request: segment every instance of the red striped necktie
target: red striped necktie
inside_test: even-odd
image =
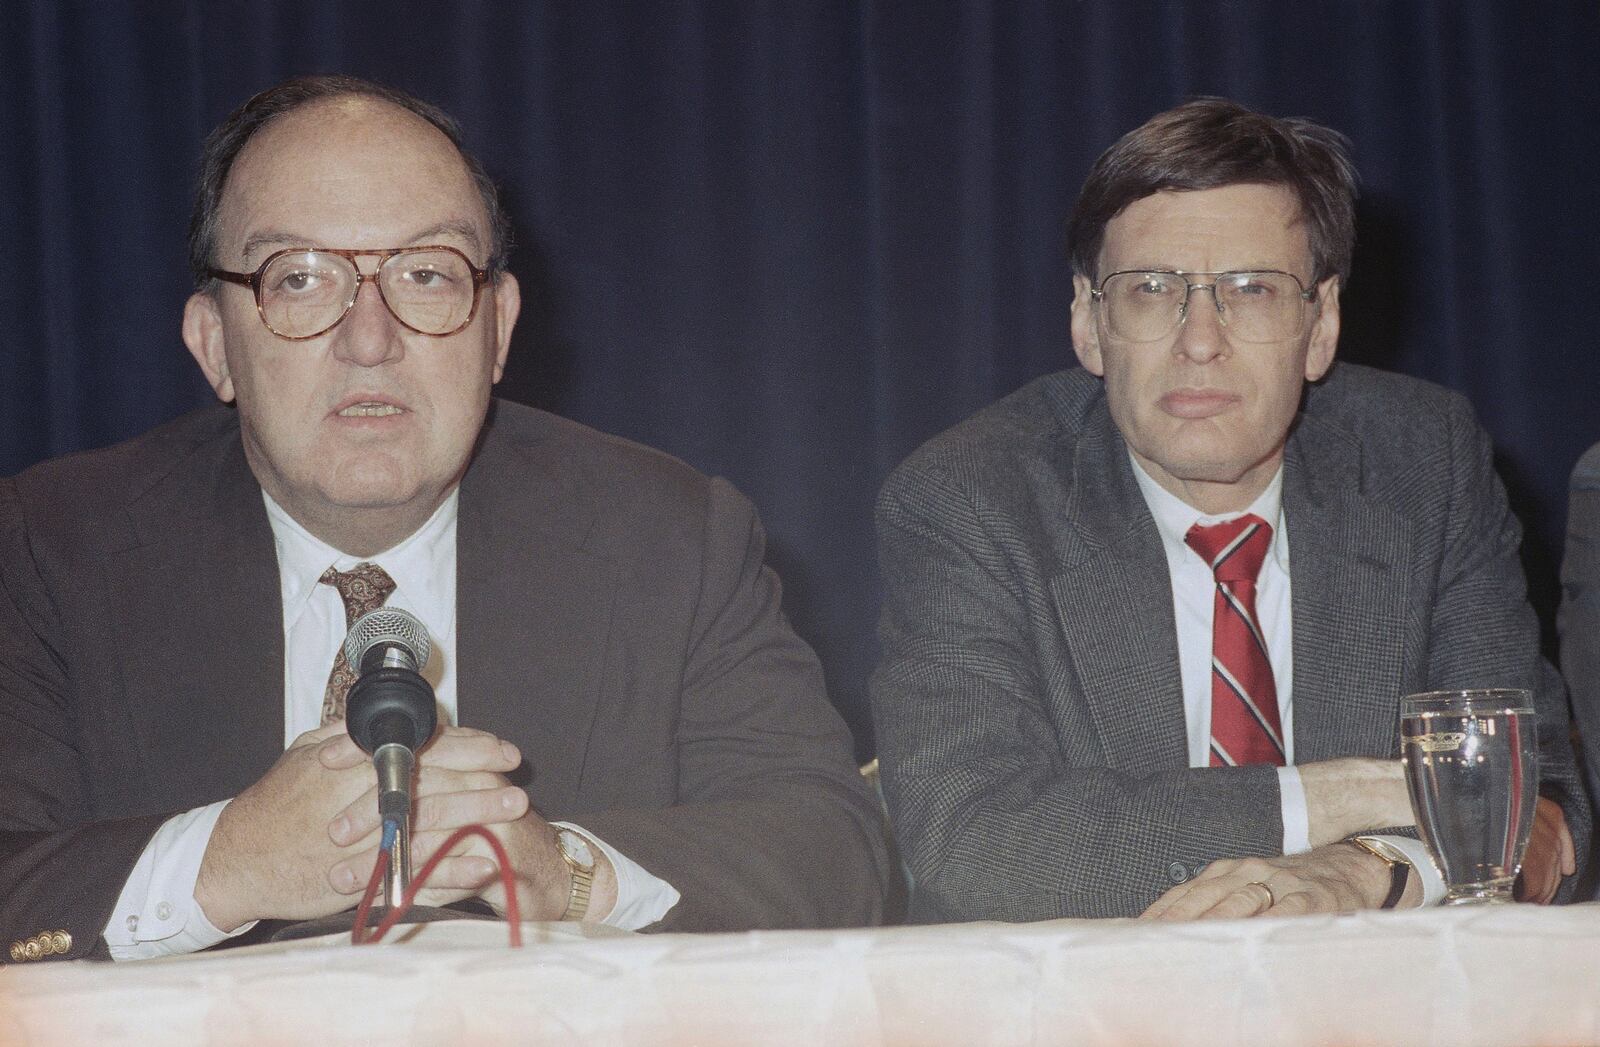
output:
[[[1213,615],[1212,698],[1210,766],[1229,766],[1255,764],[1286,764],[1277,697],[1268,650],[1256,611],[1256,579],[1272,537],[1270,524],[1250,513],[1233,520],[1211,526],[1194,525],[1186,536],[1186,543],[1210,564],[1217,582]]]

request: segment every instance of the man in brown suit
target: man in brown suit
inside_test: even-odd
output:
[[[208,140],[190,245],[199,288],[184,311],[183,338],[222,402],[118,447],[47,463],[0,484],[0,930],[16,961],[51,955],[132,958],[205,948],[268,920],[317,918],[352,906],[378,854],[373,770],[346,734],[328,672],[347,623],[349,578],[371,582],[427,624],[439,653],[429,667],[447,723],[420,756],[414,843],[418,865],[459,825],[487,823],[509,851],[523,917],[685,929],[866,924],[879,919],[888,876],[875,807],[851,766],[847,730],[827,703],[816,659],[785,622],[754,509],[733,489],[666,456],[528,408],[492,401],[520,304],[516,279],[504,269],[506,224],[492,187],[445,114],[403,94],[349,78],[315,78],[285,83],[245,103]],[[440,866],[423,901],[507,903],[486,847],[461,844]]]

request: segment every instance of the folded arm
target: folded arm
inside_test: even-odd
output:
[[[763,564],[765,538],[752,506],[724,482],[710,482],[698,544],[699,580],[685,638],[675,733],[676,803],[663,807],[622,806],[553,814],[581,825],[680,892],[680,900],[654,929],[701,930],[865,925],[881,921],[890,878],[881,817],[853,762],[848,731],[828,701],[820,665],[780,613],[781,587],[775,574]]]
[[[3,947],[48,932],[64,932],[71,944],[59,957],[74,958],[104,954],[101,932],[127,876],[151,836],[166,818],[164,814],[95,821],[82,756],[76,748],[77,715],[68,670],[51,640],[60,634],[53,603],[33,566],[24,520],[11,481],[0,480],[0,900],[0,963],[7,959]]]
[[[1465,408],[1451,419],[1450,499],[1446,519],[1445,545],[1430,626],[1426,689],[1511,687],[1531,689],[1537,713],[1541,797],[1545,798],[1528,858],[1530,879],[1539,882],[1528,896],[1544,900],[1549,879],[1559,880],[1555,901],[1573,900],[1578,879],[1569,873],[1582,864],[1591,847],[1591,807],[1574,758],[1566,689],[1558,673],[1540,654],[1538,622],[1528,601],[1520,554],[1522,531],[1494,469],[1489,439]],[[1556,820],[1550,805],[1558,806],[1563,818]]]
[[[1270,766],[1218,769],[1110,765],[1101,728],[1083,698],[1081,672],[1062,648],[1042,564],[1030,560],[1031,549],[997,532],[963,492],[937,474],[900,472],[886,488],[879,507],[880,562],[886,584],[881,629],[883,658],[873,680],[873,700],[887,799],[915,884],[914,909],[923,919],[1022,919],[1070,916],[1130,916],[1219,856],[1279,854],[1283,835],[1277,772]],[[1129,710],[1126,729],[1135,730],[1143,715]],[[1149,643],[1162,643],[1161,626],[1154,623]],[[1072,613],[1105,613],[1087,606]]]

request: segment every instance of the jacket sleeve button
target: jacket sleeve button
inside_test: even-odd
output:
[[[1189,873],[1186,867],[1180,862],[1173,862],[1169,866],[1167,871],[1172,882],[1176,884],[1180,884],[1186,882],[1189,877]]]

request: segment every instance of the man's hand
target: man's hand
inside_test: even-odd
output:
[[[502,774],[515,768],[522,758],[514,746],[484,731],[447,727],[420,751],[412,839],[412,869],[419,870],[457,828],[480,823],[498,838],[510,857],[522,918],[532,920],[558,920],[566,908],[571,881],[567,865],[560,855],[554,828],[530,808],[527,792],[509,783]],[[494,855],[487,842],[474,835],[456,844],[431,874],[418,899],[422,904],[441,905],[479,895],[502,913],[505,907],[505,894]],[[347,896],[363,892],[377,857],[379,820],[375,787],[346,807],[328,824],[329,839],[352,850],[333,866],[328,877],[335,889]],[[609,912],[615,900],[615,877],[609,863],[597,849],[592,849],[598,863],[588,918],[598,920]]]
[[[511,858],[519,910],[523,920],[559,920],[567,907],[571,884],[571,874],[560,854],[555,829],[532,812],[517,821],[493,828]],[[590,852],[595,862],[595,873],[588,907],[583,922],[592,925],[604,919],[615,905],[617,894],[615,871],[600,849],[591,845]],[[503,916],[506,909],[506,893],[498,875],[491,875],[478,894]],[[491,853],[481,840],[474,839],[473,851],[486,855]]]
[[[1384,760],[1369,758],[1341,758],[1300,765],[1298,769],[1306,799],[1309,841],[1313,849],[1339,842],[1359,833],[1376,829],[1413,825],[1414,821],[1402,763],[1398,760]]]
[[[1243,918],[1269,914],[1275,916],[1351,911],[1381,906],[1390,888],[1390,872],[1385,863],[1355,845],[1339,842],[1296,855],[1267,858],[1223,859],[1210,863],[1195,879],[1166,891],[1140,917],[1167,920]],[[1401,905],[1415,905],[1420,899],[1420,884],[1415,876],[1410,877]]]
[[[1539,797],[1536,805],[1534,823],[1515,891],[1517,900],[1547,905],[1554,899],[1562,877],[1576,873],[1575,849],[1561,806],[1546,797]]]
[[[195,895],[207,917],[219,930],[231,931],[251,920],[266,918],[310,919],[340,911],[352,903],[343,887],[345,878],[359,879],[354,892],[362,890],[376,861],[376,779],[369,757],[348,737],[342,722],[315,729],[297,738],[264,777],[235,798],[218,818],[197,879]],[[522,758],[515,748],[481,732],[446,727],[428,744],[434,763],[474,782],[505,781],[496,773],[513,769]],[[444,808],[433,816],[452,823],[496,820],[481,792],[465,800],[453,796],[437,802]],[[498,819],[514,818],[527,808],[524,795],[521,808]],[[371,834],[371,851],[364,853],[359,845]]]
[[[359,753],[340,722],[300,735],[263,777],[231,801],[219,817],[210,839],[196,881],[195,898],[209,921],[220,930],[230,932],[252,920],[264,918],[310,919],[337,912],[349,904],[328,882],[327,869],[339,859],[341,850],[321,829],[331,817],[375,784],[371,765],[343,759],[338,770],[329,767],[328,756],[349,750]]]

